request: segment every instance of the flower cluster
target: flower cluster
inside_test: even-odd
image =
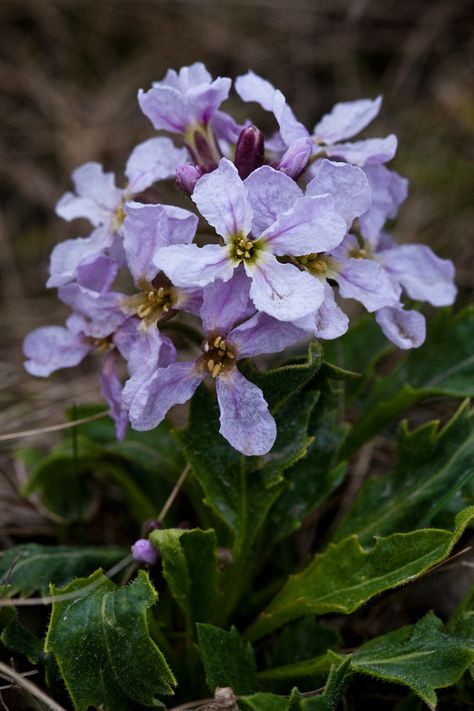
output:
[[[278,129],[268,140],[249,120],[242,126],[219,108],[231,89],[230,78],[213,79],[201,63],[166,73],[166,77],[138,95],[139,105],[156,130],[177,134],[180,148],[167,136],[152,137],[134,149],[125,166],[126,187],[117,189],[114,176],[95,163],[86,163],[73,173],[75,193],[67,192],[59,201],[56,212],[65,219],[88,218],[94,229],[88,237],[68,240],[56,246],[51,256],[48,286],[58,288],[58,297],[73,310],[64,327],[53,326],[36,329],[25,338],[26,368],[31,374],[46,377],[59,368],[77,365],[89,352],[102,352],[101,385],[120,438],[130,423],[137,430],[156,428],[173,405],[187,402],[204,379],[214,381],[220,412],[220,432],[234,448],[247,455],[267,454],[276,439],[276,426],[261,390],[238,370],[240,359],[279,352],[308,338],[335,339],[346,332],[349,319],[340,304],[351,298],[373,313],[385,336],[402,349],[420,346],[425,337],[424,315],[410,307],[412,301],[426,301],[436,306],[451,304],[456,296],[453,264],[436,256],[426,245],[397,245],[383,229],[387,220],[394,218],[407,193],[407,180],[386,167],[398,147],[395,136],[351,141],[380,111],[381,98],[339,103],[309,132],[296,118],[281,92],[252,72],[237,78],[234,89],[244,102],[256,102],[274,115]],[[157,181],[173,180],[189,200],[189,209],[146,202],[146,190]],[[171,320],[201,330],[202,344],[190,358],[188,349],[179,355],[169,336]],[[128,377],[123,384],[116,365],[125,360]],[[131,288],[119,291],[127,276]],[[203,228],[195,241],[200,220]]]

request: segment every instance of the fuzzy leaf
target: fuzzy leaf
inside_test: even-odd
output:
[[[228,632],[208,624],[198,624],[198,637],[199,647],[209,689],[213,693],[217,687],[231,687],[236,694],[251,694],[257,688],[256,677],[256,664],[251,644],[244,645],[235,627]]]
[[[291,576],[270,604],[248,630],[246,637],[251,640],[257,639],[290,621],[309,614],[325,614],[330,612],[351,613],[377,594],[410,581],[447,557],[467,525],[474,517],[474,506],[457,514],[454,532],[440,529],[423,529],[409,533],[392,535],[385,538],[378,538],[371,550],[362,548],[356,535],[351,536],[336,544],[330,544],[324,552],[316,555],[312,561],[301,573]]]
[[[465,402],[445,428],[440,431],[438,422],[432,422],[410,432],[406,422],[402,424],[399,434],[397,463],[394,470],[389,474],[368,480],[357,495],[353,504],[337,530],[334,539],[340,540],[352,533],[357,533],[361,542],[368,543],[374,535],[387,535],[396,531],[408,531],[431,524],[445,524],[447,519],[466,505],[466,499],[472,501],[474,474],[474,413]]]
[[[362,414],[349,436],[343,449],[343,456],[348,457],[366,441],[387,424],[395,419],[421,399],[434,395],[443,395],[463,398],[474,394],[474,306],[469,306],[454,316],[448,309],[441,311],[430,324],[426,341],[422,347],[411,351],[395,370],[389,376],[381,377],[365,402]]]
[[[49,584],[62,585],[79,576],[87,575],[99,565],[108,569],[129,553],[128,549],[118,546],[82,546],[49,546],[32,543],[15,546],[0,554],[0,583],[9,583],[9,593],[13,595],[18,593],[28,596],[39,590],[43,593],[47,592]]]
[[[214,531],[172,529],[154,530],[150,535],[150,540],[160,553],[163,563],[163,573],[174,599],[185,613],[189,632],[194,636],[195,632],[195,623],[207,621],[213,618],[216,603],[219,593],[218,587],[219,581],[216,540]]]
[[[21,623],[18,618],[18,611],[14,606],[0,608],[0,642],[9,650],[25,655],[32,664],[37,664],[43,656],[43,643],[35,634]],[[0,590],[0,597],[2,596]]]
[[[370,641],[361,646],[352,656],[351,667],[355,671],[384,680],[404,684],[420,696],[433,710],[436,706],[437,699],[435,689],[454,685],[470,665],[474,657],[474,650],[462,639],[445,631],[443,624],[433,613],[429,613],[414,625],[406,626]]]
[[[163,707],[158,695],[172,695],[175,679],[162,654],[151,638],[148,630],[147,611],[156,601],[157,595],[144,571],[139,571],[137,578],[126,587],[120,588],[108,579],[98,570],[88,578],[77,579],[63,589],[51,588],[51,594],[78,593],[73,598],[54,603],[44,650],[54,655],[76,711],[86,711],[91,706],[95,708],[103,704],[107,711],[137,711],[143,707]]]

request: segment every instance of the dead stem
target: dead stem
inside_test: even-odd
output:
[[[7,665],[0,661],[0,673],[13,681],[14,683],[22,688],[47,706],[50,711],[66,711],[66,709],[58,704],[50,697],[38,687],[19,673]]]

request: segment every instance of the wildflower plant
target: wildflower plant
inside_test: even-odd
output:
[[[56,211],[63,219],[88,218],[92,234],[60,243],[52,251],[48,283],[72,312],[64,325],[43,326],[28,334],[23,345],[28,373],[42,377],[75,365],[91,353],[101,354],[100,386],[115,425],[115,435],[91,423],[82,427],[80,447],[65,456],[82,460],[84,480],[111,476],[128,494],[135,527],[133,558],[142,568],[129,585],[117,585],[99,571],[81,579],[85,569],[44,571],[29,593],[44,586],[39,579],[67,588],[52,587],[53,611],[43,653],[56,662],[75,709],[102,708],[112,711],[158,706],[177,688],[179,703],[215,694],[213,706],[275,711],[289,708],[336,709],[354,674],[394,682],[411,694],[406,708],[436,707],[435,689],[457,684],[474,657],[471,596],[462,603],[446,627],[427,606],[425,617],[356,639],[346,618],[367,602],[376,610],[379,596],[420,576],[446,559],[472,520],[472,415],[466,402],[443,429],[433,422],[411,431],[404,423],[398,433],[398,464],[378,478],[369,480],[349,504],[343,496],[349,459],[417,402],[430,395],[464,397],[472,391],[473,313],[442,310],[427,330],[421,303],[444,308],[455,302],[454,267],[425,245],[398,243],[389,229],[407,195],[407,181],[387,166],[397,149],[397,137],[355,139],[381,111],[382,97],[336,104],[310,131],[298,121],[283,94],[251,71],[235,80],[235,90],[243,102],[255,102],[275,118],[275,134],[267,136],[248,119],[241,125],[220,108],[233,87],[230,78],[213,79],[201,63],[166,73],[166,77],[138,95],[139,106],[156,131],[172,134],[155,136],[136,147],[126,163],[124,188],[97,163],[87,163],[73,172],[74,189],[59,200]],[[171,488],[171,502],[182,485],[187,496],[186,517],[191,526],[164,527],[164,519],[177,525],[181,518],[167,505],[155,520]],[[151,203],[148,189],[158,181],[176,182],[178,205]],[[35,466],[27,489],[55,501],[44,466]],[[25,591],[25,582],[13,565],[6,596]],[[295,559],[295,530],[306,531],[310,546]],[[391,349],[396,366],[381,378],[376,366]],[[8,554],[0,569],[8,570]]]

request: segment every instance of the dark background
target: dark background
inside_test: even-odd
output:
[[[460,304],[470,300],[474,282],[472,137],[474,128],[472,4],[458,0],[184,0],[0,0],[0,188],[2,196],[0,218],[1,335],[0,344],[0,433],[61,421],[64,405],[95,398],[97,390],[96,374],[86,365],[42,382],[22,372],[21,341],[31,327],[63,321],[66,311],[44,287],[49,254],[54,244],[67,237],[87,235],[90,228],[80,223],[66,224],[54,215],[54,204],[64,191],[71,188],[70,171],[83,162],[97,159],[119,174],[133,145],[153,135],[153,127],[137,108],[136,90],[162,78],[167,68],[203,60],[214,75],[235,76],[251,67],[283,90],[298,116],[310,126],[337,101],[384,95],[383,111],[365,135],[398,134],[400,148],[392,167],[410,178],[410,194],[395,228],[399,241],[423,241],[456,262]],[[265,129],[273,129],[269,115],[241,104],[233,94],[226,107],[242,120],[247,112]]]

